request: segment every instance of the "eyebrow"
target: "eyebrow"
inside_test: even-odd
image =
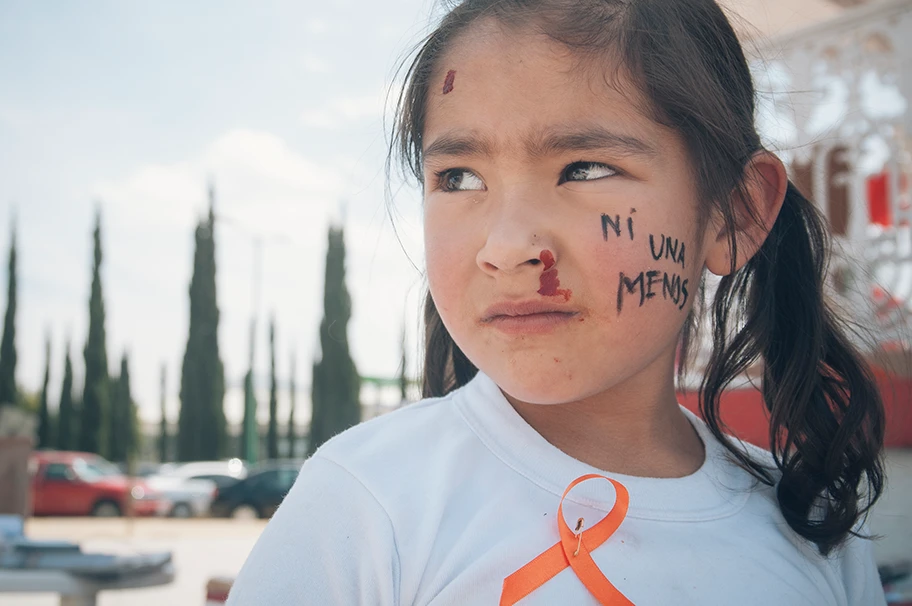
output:
[[[527,153],[534,157],[543,157],[567,152],[606,151],[626,156],[637,156],[652,158],[658,155],[657,148],[644,141],[633,136],[613,132],[597,125],[566,127],[550,127],[527,138],[524,143]],[[493,156],[496,145],[491,138],[472,133],[464,134],[456,132],[448,132],[435,139],[423,152],[424,159],[446,156]]]
[[[630,135],[616,133],[596,125],[590,126],[562,128],[549,128],[537,136],[526,141],[526,146],[530,154],[539,157],[574,151],[607,151],[626,156],[640,156],[651,158],[658,155],[658,150],[647,142]]]
[[[425,159],[433,157],[446,156],[492,156],[495,147],[493,141],[489,138],[472,134],[462,135],[453,132],[449,132],[442,135],[436,139],[422,152]]]

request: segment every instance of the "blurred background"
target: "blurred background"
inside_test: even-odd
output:
[[[56,572],[80,564],[76,555],[35,581],[9,573],[0,526],[0,593],[2,604],[90,603],[96,590],[99,604],[205,604],[208,584],[210,602],[218,602],[308,453],[339,430],[417,399],[421,335],[420,306],[424,292],[420,196],[415,186],[385,172],[389,122],[400,82],[397,67],[441,16],[440,4],[431,0],[221,3],[0,2],[0,247],[3,263],[0,314],[5,312],[0,357],[0,512],[25,514],[25,528],[7,527],[6,536],[62,540],[114,558],[93,563],[109,580]],[[887,402],[889,491],[872,518],[879,563],[895,567],[912,558],[912,330],[912,244],[909,182],[912,115],[912,2],[892,0],[733,0],[727,2],[750,56],[758,88],[758,123],[767,144],[783,156],[797,185],[816,200],[830,221],[839,251],[829,274],[833,296],[873,338],[859,342],[874,365]],[[726,403],[729,424],[743,438],[766,445],[765,419],[751,370]],[[138,564],[125,556],[168,552],[173,557]],[[694,395],[681,392],[682,403],[695,408]]]

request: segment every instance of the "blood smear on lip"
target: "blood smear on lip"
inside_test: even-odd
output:
[[[442,92],[445,95],[453,91],[456,72],[455,70],[449,70],[445,78]]]
[[[557,270],[553,268],[555,261],[552,253],[544,249],[540,255],[540,259],[544,266],[544,271],[540,277],[540,288],[537,292],[541,295],[546,296],[562,296],[564,301],[568,301],[572,295],[572,291],[568,289],[559,289],[560,283]]]

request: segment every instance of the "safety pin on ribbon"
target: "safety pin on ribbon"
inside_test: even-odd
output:
[[[580,517],[578,521],[574,532],[579,533],[576,535],[578,540],[576,549],[573,554],[574,556],[578,556],[580,550],[582,538],[582,534],[581,530],[583,526],[584,522],[584,518]]]
[[[533,592],[569,566],[592,595],[604,606],[635,606],[620,591],[611,584],[592,559],[591,552],[604,543],[618,528],[626,516],[629,504],[629,493],[621,483],[598,474],[586,474],[571,482],[564,492],[559,503],[557,519],[560,537],[560,541],[504,579],[499,606],[512,606]],[[602,520],[587,530],[582,531],[584,520],[580,517],[575,533],[565,522],[562,509],[563,502],[570,490],[579,484],[590,479],[605,479],[615,487],[616,497],[614,506]]]

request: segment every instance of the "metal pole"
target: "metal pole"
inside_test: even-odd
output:
[[[261,278],[262,238],[256,235],[253,239],[253,268],[251,292],[251,313],[249,367],[245,380],[245,400],[244,429],[243,433],[245,438],[244,451],[245,459],[248,464],[256,464],[259,452],[259,440],[254,376],[256,329],[259,306],[259,294]]]
[[[290,240],[286,236],[276,233],[264,235],[255,233],[244,227],[242,223],[228,216],[219,214],[219,219],[226,224],[235,228],[245,236],[250,238],[253,246],[252,280],[251,287],[251,312],[249,366],[244,382],[245,396],[244,400],[243,439],[242,450],[245,460],[250,464],[256,463],[259,456],[259,443],[258,422],[256,417],[257,407],[255,393],[255,347],[257,323],[261,297],[263,253],[264,242],[281,242]]]

